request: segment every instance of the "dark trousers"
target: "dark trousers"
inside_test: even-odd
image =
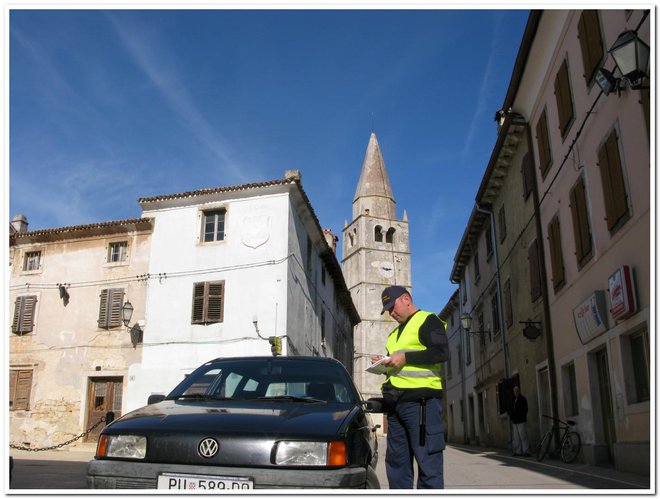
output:
[[[413,459],[417,462],[418,468],[417,489],[444,489],[443,464],[443,451],[445,447],[442,418],[442,406],[440,398],[431,398],[426,400],[425,417],[425,440],[424,445],[420,446],[420,403],[416,401],[397,403],[395,408],[387,416],[388,426],[386,460],[386,472],[390,489],[413,489]]]

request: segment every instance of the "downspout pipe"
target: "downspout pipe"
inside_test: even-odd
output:
[[[467,393],[465,375],[466,364],[465,359],[465,334],[461,321],[459,320],[459,337],[461,352],[461,358],[459,359],[461,374],[461,393],[462,399],[461,408],[461,412],[463,432],[463,444],[469,444],[467,421],[466,406]],[[461,285],[460,281],[456,281],[450,278],[451,283],[458,285],[459,289],[459,318],[463,316],[463,294],[465,291]]]
[[[508,347],[503,321],[502,289],[501,284],[499,259],[496,238],[496,229],[494,213],[490,207],[483,206],[476,202],[475,207],[476,211],[489,215],[490,219],[490,235],[494,254],[496,270],[497,303],[498,307],[498,325],[500,329],[502,348],[504,359],[504,375],[507,380],[510,374]]]

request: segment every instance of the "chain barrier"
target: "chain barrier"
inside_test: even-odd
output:
[[[59,444],[47,447],[39,448],[33,448],[12,444],[10,442],[10,448],[32,452],[46,451],[51,450],[58,449],[70,444],[75,441],[87,435],[95,429],[101,424],[106,421],[107,415],[102,417],[92,426],[82,433],[66,441]],[[108,419],[112,422],[112,418],[108,416]]]

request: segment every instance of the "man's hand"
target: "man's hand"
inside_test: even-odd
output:
[[[404,352],[397,352],[389,356],[391,357],[382,364],[393,367],[397,369],[403,367],[406,363],[406,357]]]

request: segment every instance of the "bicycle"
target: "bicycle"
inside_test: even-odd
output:
[[[537,459],[539,462],[543,460],[547,454],[556,432],[559,437],[560,446],[558,451],[563,462],[568,464],[573,462],[578,455],[581,449],[581,436],[570,428],[575,425],[575,421],[570,420],[564,421],[544,414],[543,417],[553,420],[552,426],[544,436],[539,445],[537,452]]]

